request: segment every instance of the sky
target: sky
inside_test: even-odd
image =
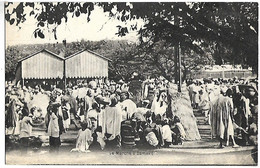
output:
[[[37,26],[36,20],[32,17],[27,17],[26,21],[20,25],[21,29],[14,25],[16,24],[11,25],[7,22],[5,22],[6,42],[6,46],[12,45],[25,44],[31,44],[52,43],[61,42],[65,40],[69,42],[85,40],[97,41],[102,40],[128,40],[136,43],[138,37],[136,32],[131,32],[124,37],[119,37],[114,33],[117,33],[117,25],[122,25],[126,24],[115,19],[109,17],[107,13],[104,13],[101,7],[95,6],[91,14],[90,18],[90,22],[86,22],[86,15],[80,15],[80,17],[69,18],[67,23],[63,23],[57,27],[57,39],[56,41],[52,33],[48,33],[47,28],[45,31],[45,39],[35,38],[33,33]],[[137,22],[139,26],[142,26],[142,22],[140,21],[134,21],[126,23],[129,24]]]

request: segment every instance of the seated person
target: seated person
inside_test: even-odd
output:
[[[186,134],[184,130],[183,126],[180,122],[180,120],[178,116],[175,116],[173,120],[174,121],[170,123],[172,132],[172,140],[174,145],[183,144],[183,140],[185,140]]]
[[[76,144],[76,148],[72,149],[71,152],[76,152],[74,151],[81,152],[89,152],[89,147],[93,140],[92,133],[91,135],[91,130],[87,128],[88,126],[86,122],[82,122],[81,124],[81,128],[78,133]]]
[[[162,132],[162,136],[164,143],[164,147],[169,147],[171,145],[172,141],[172,132],[169,126],[169,123],[167,118],[166,117],[163,121]]]

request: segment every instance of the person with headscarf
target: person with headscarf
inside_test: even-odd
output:
[[[158,97],[155,97],[152,103],[151,111],[155,113],[155,115],[161,114],[159,115],[162,116],[166,113],[166,111],[168,106],[167,101],[167,95],[165,91],[164,90],[160,90],[159,93]]]

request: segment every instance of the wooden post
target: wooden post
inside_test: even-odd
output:
[[[179,81],[178,74],[178,51],[179,53],[178,48],[179,48],[179,44],[177,44],[179,43],[175,44],[174,49],[174,57],[175,71],[175,84],[178,84],[178,79]],[[175,26],[179,26],[179,19],[177,15],[174,15],[174,24]]]
[[[24,80],[25,79],[21,78],[22,82],[22,87],[24,87]]]
[[[175,46],[174,49],[174,57],[175,71],[175,84],[179,83],[178,82],[178,46]]]
[[[180,93],[181,91],[182,81],[182,77],[181,64],[181,55],[179,51],[180,50],[180,46],[179,45],[181,44],[178,44],[178,51],[177,49],[178,53],[178,57],[179,67],[178,65],[179,71],[179,84],[178,89]]]
[[[65,59],[63,62],[63,71],[64,85],[64,90],[66,90],[66,82],[67,84],[66,77],[66,68]]]

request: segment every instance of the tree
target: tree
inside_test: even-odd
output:
[[[123,22],[140,19],[144,21],[144,26],[138,28],[138,24],[133,24],[129,26],[122,26],[118,25],[118,36],[123,36],[133,30],[138,30],[140,44],[148,46],[147,48],[151,48],[158,42],[163,40],[168,44],[172,46],[179,44],[186,50],[191,50],[198,54],[204,54],[203,47],[212,44],[220,44],[233,52],[231,60],[242,60],[246,64],[253,67],[254,71],[258,69],[258,54],[258,3],[246,2],[232,2],[228,3],[220,2],[213,3],[209,2],[186,3],[182,2],[168,2],[138,3],[134,2],[130,3],[62,3],[20,3],[12,10],[7,7],[11,4],[6,2],[6,20],[11,24],[16,23],[17,27],[21,23],[25,21],[28,15],[34,16],[38,22],[36,30],[34,32],[35,37],[44,38],[44,30],[46,27],[53,33],[56,39],[56,27],[71,18],[86,15],[86,21],[89,21],[91,13],[94,9],[95,4],[104,8],[104,12],[108,12],[110,16]],[[25,13],[24,8],[29,8],[30,13]]]
[[[112,60],[109,67],[109,76],[115,80],[124,79],[124,80],[128,78],[132,72],[137,71],[143,71],[143,66],[141,67],[139,62],[135,59],[138,53],[138,46],[134,43],[130,43],[126,41],[111,41],[113,40],[90,41],[81,40],[81,41],[68,43],[67,42],[65,46],[64,43],[44,44],[18,45],[20,46],[8,46],[6,50],[5,65],[6,67],[5,72],[6,76],[9,80],[14,78],[16,67],[19,59],[26,56],[30,55],[43,49],[46,49],[53,52],[53,53],[60,54],[66,57],[79,51],[84,49],[88,49],[95,52],[105,56]]]
[[[19,59],[23,57],[24,55],[15,47],[7,47],[6,51],[5,60],[5,79],[8,80],[14,79],[16,71],[17,64]]]

